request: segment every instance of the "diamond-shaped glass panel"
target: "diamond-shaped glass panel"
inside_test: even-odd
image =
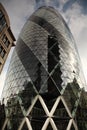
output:
[[[34,130],[41,130],[42,127],[47,117],[47,116],[39,100],[38,99],[31,111],[29,115],[28,116],[29,119],[32,127],[33,129]]]
[[[35,88],[32,84],[32,83],[28,81],[28,83],[27,81],[24,85],[24,90],[23,90],[18,94],[21,101],[19,102],[21,102],[21,106],[27,111],[27,110],[30,106],[34,97],[35,97],[37,93],[36,92]]]
[[[11,119],[12,117],[12,119],[15,118],[22,117],[23,119],[24,114],[23,116],[23,111],[21,110],[21,106],[19,102],[18,97],[11,97],[13,98],[9,98],[8,102],[7,100],[6,111],[5,109],[6,113],[6,116]]]
[[[36,118],[31,120],[31,125],[33,129],[34,130],[41,130],[45,121],[44,120],[44,119],[37,120],[39,119]]]
[[[31,111],[29,115],[30,120],[31,118],[34,119],[36,118],[37,120],[41,120],[41,119],[46,117],[46,114],[39,100],[38,99]]]
[[[76,130],[73,125],[73,123],[70,130]]]
[[[38,92],[41,91],[39,92],[45,93],[47,89],[47,86],[45,84],[44,88],[42,87],[45,81],[47,80],[48,76],[48,75],[45,69],[39,61],[36,71],[35,76],[36,77],[34,81],[33,82]]]
[[[49,97],[49,100],[53,99],[59,96],[60,94],[59,90],[53,80],[49,77],[48,82],[48,94],[52,97]]]
[[[68,83],[68,85],[67,85],[63,95],[66,102],[68,106],[71,111],[72,112],[75,108],[75,104],[77,100],[77,98],[72,89],[71,84],[72,83]]]
[[[56,61],[54,56],[49,52],[48,55],[48,71],[49,73],[53,70],[57,63],[57,61]]]
[[[26,122],[25,122],[21,130],[29,130],[27,126]]]
[[[57,99],[53,97],[52,99],[51,95],[48,94],[50,93],[46,93],[40,96],[44,97],[43,98],[47,107],[49,111],[51,110],[56,100]]]
[[[9,118],[6,126],[7,129],[5,130],[17,130],[19,126],[21,121],[22,121],[21,117],[12,117],[14,118]]]
[[[54,117],[57,119],[66,120],[68,119],[69,121],[70,118],[64,105],[62,101],[60,99],[60,101],[54,113]]]
[[[62,85],[62,80],[61,75],[62,73],[60,69],[60,66],[58,66],[54,71],[52,75],[51,76],[55,82],[56,85],[60,91],[62,90],[61,83]]]
[[[46,85],[48,86],[47,92],[46,93],[42,93],[41,95],[44,100],[46,104],[48,109],[51,110],[54,104],[56,99],[60,94],[59,90],[58,89],[52,79],[49,77],[49,78],[45,84]]]
[[[48,47],[49,49],[57,42],[56,37],[54,37],[50,35],[48,37]]]
[[[53,130],[53,129],[50,123],[49,123],[46,130]]]
[[[56,126],[58,129],[59,130],[64,130],[65,129],[66,130],[67,126],[68,126],[69,120],[65,119],[60,119],[54,118],[54,123],[55,121]]]
[[[57,43],[51,50],[51,51],[57,59],[59,62],[60,59],[59,54],[60,56],[58,45]]]
[[[45,86],[46,90],[47,91],[40,92],[40,96],[41,94],[42,96],[44,99],[45,100],[46,98],[47,101],[52,100],[59,96],[60,94],[59,90],[56,85],[54,81],[49,77],[48,80],[46,79],[47,80],[43,86],[42,90],[43,89],[44,89]]]

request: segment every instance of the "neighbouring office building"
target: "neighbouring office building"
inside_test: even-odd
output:
[[[61,15],[54,8],[50,7],[46,7],[44,6],[35,11],[29,18],[22,29],[17,42],[10,64],[8,71],[5,85],[2,94],[2,98],[4,106],[5,112],[5,118],[3,123],[2,130],[87,130],[87,94],[84,89],[85,82],[81,68],[80,64],[80,60],[77,51],[73,37],[67,25]]]
[[[15,39],[10,27],[10,23],[8,15],[6,11],[2,5],[0,2],[0,74],[2,70],[8,55],[12,46],[14,46],[14,43]]]

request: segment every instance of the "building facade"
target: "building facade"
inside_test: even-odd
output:
[[[0,74],[2,70],[8,55],[10,50],[13,45],[14,47],[14,43],[15,39],[10,27],[10,23],[9,18],[6,11],[0,2]]]
[[[81,68],[80,61],[73,37],[67,25],[62,17],[54,8],[50,7],[42,7],[32,14],[25,24],[20,34],[12,57],[7,76],[5,85],[3,91],[2,96],[5,107],[6,118],[2,127],[2,130],[86,130],[87,128],[86,118],[80,116],[78,112],[80,111],[81,115],[87,108],[85,103],[84,107],[85,109],[82,108],[83,100],[86,102],[86,98],[82,99],[85,97],[84,90],[85,82]]]

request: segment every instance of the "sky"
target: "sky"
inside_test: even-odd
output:
[[[16,39],[17,39],[20,32],[24,24],[31,14],[39,7],[43,5],[55,7],[61,14],[65,20],[69,27],[73,35],[76,42],[76,44],[80,57],[82,65],[82,67],[85,77],[87,83],[87,0],[0,0],[1,4],[2,3],[6,10],[9,16],[11,27],[13,33]],[[3,87],[7,71],[11,57],[13,50],[14,49],[12,49],[9,55],[5,65],[2,72],[0,76],[0,96],[3,88]]]

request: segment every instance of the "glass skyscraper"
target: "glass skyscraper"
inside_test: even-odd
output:
[[[40,8],[30,16],[20,33],[10,64],[5,84],[2,95],[3,101],[5,108],[6,117],[3,125],[1,130],[87,130],[86,116],[84,117],[85,113],[87,109],[86,97],[86,93],[83,88],[84,88],[85,83],[82,71],[81,69],[79,57],[77,51],[73,37],[67,25],[62,17],[54,8],[50,7],[44,7],[46,6]],[[82,114],[84,110],[84,116]],[[83,101],[85,102],[83,105]]]

